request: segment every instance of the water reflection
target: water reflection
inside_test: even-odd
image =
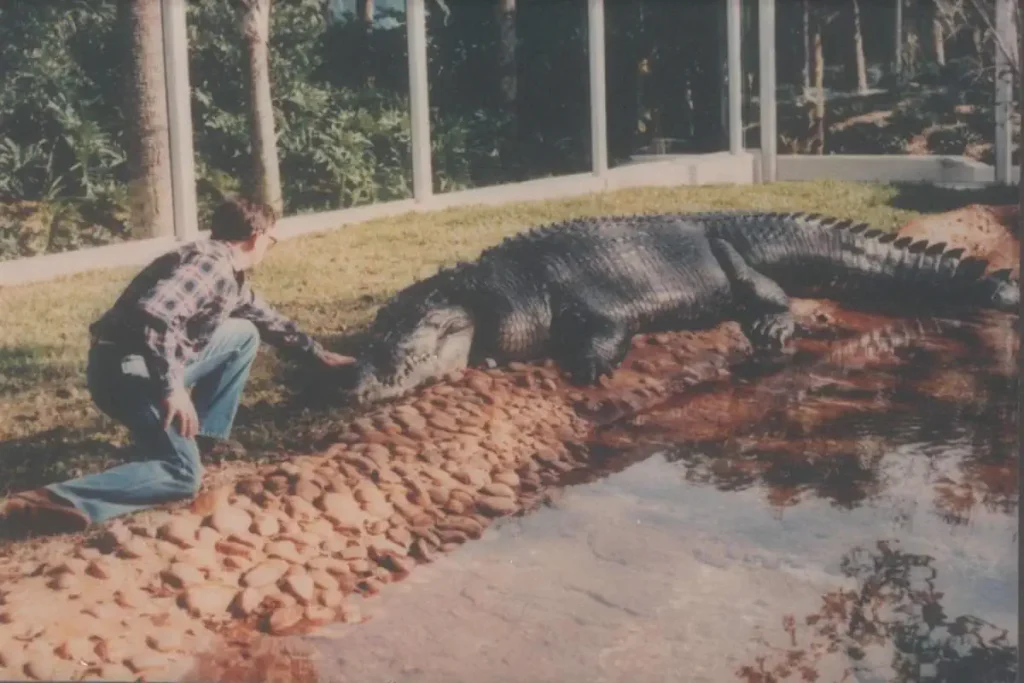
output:
[[[844,655],[849,663],[844,680],[908,683],[920,681],[1008,683],[1017,679],[1018,651],[1008,631],[974,615],[949,615],[943,603],[943,592],[937,588],[939,571],[933,556],[907,552],[886,541],[879,541],[874,548],[856,547],[846,554],[841,561],[842,574],[855,582],[856,588],[831,590],[822,597],[820,609],[799,619],[788,613],[781,622],[790,639],[789,648],[777,648],[773,656],[759,655],[755,664],[740,667],[740,678],[751,683],[763,683],[790,680],[811,681],[819,679],[819,667],[830,655]],[[883,676],[879,668],[887,669]]]
[[[1008,322],[921,329],[910,335],[901,327],[805,352],[787,372],[735,380],[604,430],[593,447],[598,466],[560,491],[548,505],[523,518],[507,520],[476,541],[383,592],[363,609],[375,618],[359,626],[336,626],[305,642],[318,650],[320,679],[366,683],[446,681],[739,681],[754,683],[793,681],[1011,681],[1017,671],[1017,578],[1016,341]]]
[[[757,486],[776,509],[789,507],[812,495],[845,509],[871,502],[907,477],[907,467],[926,468],[936,513],[951,524],[966,524],[977,507],[1015,515],[1018,503],[1016,338],[1006,320],[978,324],[899,323],[834,347],[774,376],[733,383],[696,396],[684,396],[634,420],[605,429],[600,438],[606,449],[606,469],[620,467],[654,450],[668,449],[668,458],[682,467],[686,480],[733,492]]]

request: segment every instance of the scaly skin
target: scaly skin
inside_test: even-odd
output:
[[[909,313],[987,309],[1017,312],[1019,291],[1005,270],[985,276],[986,261],[962,257],[963,249],[945,250],[945,245],[901,239],[861,223],[807,213],[707,212],[581,219],[542,227],[510,238],[483,253],[475,263],[464,263],[404,289],[381,309],[370,331],[372,340],[347,386],[356,402],[371,402],[404,394],[425,381],[487,358],[504,361],[553,357],[575,384],[591,384],[620,365],[633,335],[644,332],[708,328],[726,320],[736,320],[759,354],[782,351],[796,330],[789,309],[790,296],[828,298],[842,303],[873,307],[886,297]]]

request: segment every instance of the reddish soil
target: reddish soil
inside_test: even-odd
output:
[[[571,473],[593,470],[590,449],[604,427],[625,422],[658,405],[726,382],[749,350],[735,323],[704,332],[638,336],[623,368],[601,386],[582,390],[568,386],[551,363],[457,373],[402,400],[376,408],[342,426],[313,452],[282,465],[267,465],[201,496],[192,505],[139,515],[109,525],[104,533],[86,538],[57,538],[13,549],[0,565],[0,679],[187,680],[315,680],[314,668],[284,640],[260,640],[261,632],[286,638],[334,621],[357,622],[362,619],[353,597],[374,595],[436,557],[480,536],[496,519],[530,510]],[[796,301],[794,314],[813,334],[795,345],[800,352],[817,353],[838,339],[851,338],[892,321],[876,316],[845,312],[828,302]],[[709,440],[726,437],[735,424],[756,418],[742,413],[733,389],[705,394],[681,413],[663,412]],[[907,231],[941,230],[943,237],[983,224],[964,220],[909,225]],[[658,434],[657,420],[644,424],[644,434]],[[807,414],[809,427],[827,416]],[[955,392],[964,377],[951,377]]]

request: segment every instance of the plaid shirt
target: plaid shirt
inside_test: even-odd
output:
[[[111,309],[89,327],[92,338],[114,343],[144,356],[151,375],[165,393],[182,388],[185,365],[205,347],[217,327],[230,316],[252,321],[257,326],[262,340],[278,348],[297,350],[318,356],[324,349],[292,321],[273,309],[256,294],[245,280],[245,272],[235,269],[231,248],[222,241],[202,240],[185,245],[156,259],[133,279]]]

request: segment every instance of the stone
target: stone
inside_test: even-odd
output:
[[[364,559],[368,557],[368,551],[366,547],[362,545],[349,545],[342,550],[339,554],[342,559],[350,561],[355,560]]]
[[[303,558],[298,551],[294,542],[285,540],[279,541],[272,541],[265,546],[264,551],[269,558],[279,558],[291,563],[299,563],[303,562]]]
[[[492,482],[481,487],[480,492],[485,495],[506,498],[514,499],[516,494],[514,490],[509,486],[505,484],[496,482]]]
[[[367,574],[373,571],[369,559],[357,559],[349,562],[350,571],[355,574]]]
[[[311,601],[314,595],[315,584],[313,579],[308,573],[288,575],[283,581],[283,587],[297,598],[303,603],[307,603]]]
[[[95,651],[95,646],[91,641],[86,638],[73,638],[64,641],[55,649],[55,653],[64,659],[91,664],[98,662],[99,658]]]
[[[165,580],[177,587],[182,588],[201,583],[205,581],[205,577],[195,566],[181,562],[175,562],[164,573]]]
[[[150,597],[145,591],[133,586],[116,591],[115,596],[115,600],[117,604],[127,609],[139,609],[151,601]]]
[[[513,471],[507,470],[495,472],[492,478],[494,484],[502,484],[511,488],[519,486],[520,482],[519,476]],[[514,496],[514,490],[512,495]]]
[[[199,546],[208,548],[214,546],[221,538],[221,534],[216,530],[208,526],[201,526],[197,532],[197,542]]]
[[[208,525],[225,536],[232,534],[243,534],[248,532],[253,521],[249,513],[237,507],[229,505],[221,505],[213,511],[208,520]]]
[[[236,611],[243,616],[248,616],[255,612],[263,601],[266,591],[261,588],[249,587],[238,592],[234,599],[233,604]]]
[[[83,560],[90,561],[99,558],[102,554],[99,549],[86,546],[77,546],[74,552],[75,556]]]
[[[281,635],[297,625],[303,619],[305,612],[304,607],[299,605],[280,607],[272,613],[268,621],[269,632],[276,635]]]
[[[24,666],[25,673],[32,678],[42,681],[53,681],[72,680],[77,667],[75,663],[52,656],[39,653],[28,658]]]
[[[111,580],[120,574],[113,560],[107,557],[99,557],[89,562],[85,571],[88,575],[105,580]]]
[[[324,569],[312,569],[309,574],[310,577],[316,587],[324,590],[337,589],[338,581],[331,573]]]
[[[180,633],[175,630],[167,629],[160,629],[155,633],[148,636],[146,640],[148,646],[159,652],[171,652],[182,648],[182,638]]]
[[[254,550],[248,546],[231,541],[222,540],[216,543],[215,547],[218,552],[226,555],[239,557],[250,558]]]
[[[144,673],[147,671],[161,670],[168,666],[170,659],[162,653],[148,652],[133,655],[127,659],[126,664],[136,673]]]
[[[518,506],[515,500],[511,498],[492,496],[482,496],[477,502],[477,507],[483,512],[488,515],[497,517],[512,514],[518,511]]]
[[[387,532],[386,534],[389,539],[402,548],[407,548],[412,541],[412,536],[408,529],[402,527],[392,526]]]
[[[236,589],[230,586],[215,584],[207,584],[188,588],[185,593],[184,600],[187,610],[194,616],[202,618],[223,615],[228,609],[236,594]]]
[[[472,519],[464,516],[453,516],[444,520],[439,524],[439,528],[446,528],[455,529],[463,532],[472,539],[478,539],[482,536],[483,528],[479,523]]]
[[[320,556],[311,559],[306,565],[313,571],[322,570],[334,575],[341,575],[349,573],[349,568],[347,563],[342,559]]]
[[[85,560],[78,558],[70,558],[63,561],[53,570],[54,574],[66,573],[75,574],[84,574],[89,563]]]
[[[173,518],[158,529],[157,534],[158,538],[161,538],[183,547],[191,547],[195,545],[197,541],[196,535],[199,525],[198,520],[194,517],[188,517],[183,516]]]
[[[322,590],[318,598],[319,602],[326,607],[332,608],[336,608],[342,605],[344,601],[344,596],[342,592],[336,588]]]
[[[333,515],[344,525],[361,528],[366,518],[366,514],[360,506],[358,502],[351,494],[335,492],[331,492],[323,495],[318,501],[318,507],[322,510]]]
[[[323,625],[333,621],[335,614],[333,609],[322,605],[310,604],[306,606],[304,614],[306,621],[313,625]]]
[[[244,586],[257,588],[276,583],[283,576],[289,567],[288,563],[280,559],[269,559],[259,564],[242,576],[241,582]]]
[[[299,479],[294,486],[294,495],[312,504],[321,494],[321,488],[310,479]]]
[[[277,518],[269,514],[262,513],[255,516],[249,529],[254,533],[265,538],[269,538],[277,535],[280,531],[280,524]]]

